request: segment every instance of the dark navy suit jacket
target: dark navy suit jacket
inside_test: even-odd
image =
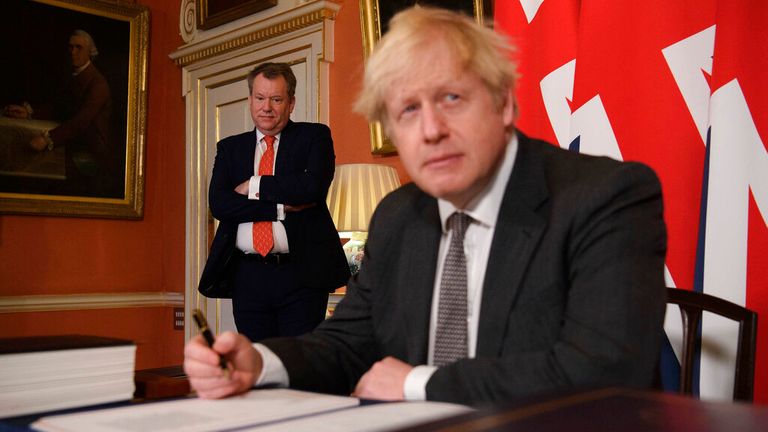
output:
[[[427,399],[478,405],[571,388],[611,385],[648,387],[652,382],[660,344],[666,297],[663,273],[666,244],[660,184],[653,171],[644,165],[576,154],[518,134],[519,146],[515,164],[501,204],[484,280],[475,358],[461,360],[438,369],[426,384]],[[346,295],[336,308],[333,316],[312,332],[297,338],[278,338],[261,341],[281,358],[293,388],[349,395],[363,373],[382,357],[391,356],[416,366],[427,363],[430,313],[441,230],[437,200],[409,183],[381,200],[372,219],[361,271],[349,282]]]
[[[238,225],[244,222],[277,220],[277,204],[298,205],[313,203],[312,207],[296,212],[287,212],[283,223],[287,235],[291,258],[297,263],[301,272],[300,279],[303,285],[329,291],[346,284],[350,274],[348,265],[334,224],[326,205],[326,196],[335,171],[335,156],[329,128],[322,124],[289,122],[281,132],[273,176],[262,176],[260,183],[260,196],[258,200],[250,200],[234,191],[235,187],[253,175],[256,140],[256,130],[223,139],[218,143],[209,192],[209,203],[213,216],[220,221],[200,283],[201,293],[209,292],[209,297],[226,297],[231,288],[229,265],[233,256]]]

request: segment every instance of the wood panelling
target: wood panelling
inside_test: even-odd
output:
[[[173,308],[157,307],[159,308],[135,308],[90,310],[0,314],[0,337],[14,337],[61,334],[83,334],[121,338],[133,340],[137,344],[136,369],[143,369],[181,363],[183,348],[183,330],[173,330]]]

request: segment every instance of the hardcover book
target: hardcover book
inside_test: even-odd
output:
[[[83,335],[60,335],[0,339],[0,417],[6,417],[127,400],[132,398],[134,391],[135,344],[129,340]]]

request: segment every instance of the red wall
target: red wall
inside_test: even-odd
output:
[[[179,36],[179,1],[145,0],[138,2],[149,7],[151,24],[148,83],[148,114],[145,165],[146,178],[144,218],[139,221],[0,215],[0,296],[56,294],[56,295],[102,293],[162,292],[184,293],[185,255],[185,125],[184,104],[181,94],[181,70],[167,56],[184,43]],[[184,333],[172,328],[172,307],[45,312],[0,313],[0,337],[71,333],[79,333],[128,338],[138,342],[137,368],[157,367],[181,363]],[[335,61],[330,68],[330,123],[333,133],[338,163],[382,163],[394,166],[399,172],[403,182],[406,178],[398,156],[371,156],[367,121],[359,115],[352,112],[351,107],[360,85],[363,62],[359,1],[348,0],[343,2],[335,24]]]
[[[150,7],[150,39],[148,85],[148,116],[145,161],[146,180],[144,218],[139,221],[0,215],[0,296],[20,295],[149,292],[184,292],[185,157],[184,106],[181,96],[181,71],[167,56],[183,43],[178,35],[179,5],[177,1],[148,0],[140,2]],[[172,328],[172,309],[157,307],[54,312],[50,313],[0,313],[0,337],[66,333],[82,333],[130,338],[138,342],[137,368],[152,367],[181,363],[184,332]]]
[[[397,169],[402,183],[408,178],[398,156],[375,156],[370,153],[370,142],[368,124],[362,116],[352,111],[352,106],[362,83],[363,67],[363,49],[361,31],[359,1],[348,0],[344,2],[336,19],[335,32],[335,60],[330,67],[330,122],[338,164],[351,163],[379,163],[393,166]]]

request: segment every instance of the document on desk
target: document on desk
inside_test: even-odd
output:
[[[432,402],[405,402],[379,403],[311,416],[292,419],[272,424],[243,429],[250,432],[382,432],[396,430],[431,421],[475,411],[471,408],[466,406],[448,403]]]
[[[374,432],[391,430],[472,411],[469,407],[447,403],[421,402],[384,403],[360,406],[357,398],[328,395],[285,389],[265,389],[252,391],[244,395],[218,400],[204,400],[196,398],[141,404],[124,407],[45,417],[32,424],[32,429],[53,432],[96,430],[110,432],[169,431],[212,431],[229,430],[267,432],[341,432]]]
[[[123,407],[44,417],[32,424],[32,429],[44,431],[73,431],[96,430],[107,432],[148,431],[212,431],[261,426],[288,419],[337,410],[358,405],[360,401],[355,398],[320,394],[284,389],[266,389],[252,391],[243,395],[217,400],[205,400],[196,398],[141,404]]]

